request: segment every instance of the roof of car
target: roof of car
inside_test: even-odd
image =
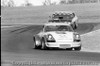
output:
[[[70,26],[70,24],[68,23],[46,23],[45,26],[54,25],[54,26],[57,25],[63,25]]]
[[[57,14],[60,13],[74,13],[71,11],[56,11],[52,14],[56,14],[57,12]]]

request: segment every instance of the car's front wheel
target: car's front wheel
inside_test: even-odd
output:
[[[42,40],[41,43],[41,49],[43,50],[47,49],[47,47],[45,43],[45,40]]]
[[[35,39],[37,38],[33,38],[34,42],[33,48],[35,49],[39,49],[40,47],[41,46],[37,46],[37,44],[39,41]]]
[[[81,50],[81,46],[77,47],[75,47],[74,50],[80,51]]]

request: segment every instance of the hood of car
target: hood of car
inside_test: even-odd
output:
[[[60,40],[58,41],[62,40],[60,41],[64,40],[63,41],[65,40],[68,41],[66,40],[70,41],[68,40],[72,41],[73,39],[73,32],[65,31],[51,31],[53,32],[48,32],[45,34],[51,34],[55,40]]]

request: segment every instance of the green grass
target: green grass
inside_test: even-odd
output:
[[[54,6],[56,5],[48,6],[42,6],[28,7],[15,7],[9,8],[11,7],[7,8],[5,7],[4,9],[2,6],[1,11],[1,17],[2,15],[1,22],[3,24],[14,24],[18,23],[16,24],[28,23],[39,24],[44,23],[48,21],[48,16],[55,11],[62,11],[60,10],[65,11],[74,11],[76,13],[80,20],[79,21],[80,23],[95,22],[99,22],[100,20],[100,4],[95,4],[95,3],[93,4],[80,4],[66,5],[58,5]]]

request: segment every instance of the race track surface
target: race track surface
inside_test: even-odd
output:
[[[100,53],[94,52],[84,52],[83,50],[81,51],[72,51],[59,49],[49,50],[45,50],[33,49],[33,44],[34,44],[32,39],[33,35],[37,34],[42,28],[42,26],[40,25],[27,25],[29,26],[12,27],[4,29],[1,30],[1,57],[2,61],[7,61],[5,60],[14,61],[26,61],[30,62],[28,61],[35,62],[52,62],[50,63],[55,62],[67,62],[65,63],[70,62],[100,62]],[[79,26],[77,30],[74,30],[80,33],[81,35],[89,32],[93,30],[95,30],[100,29],[100,24],[96,23],[84,23],[82,24],[83,23],[79,24]]]

